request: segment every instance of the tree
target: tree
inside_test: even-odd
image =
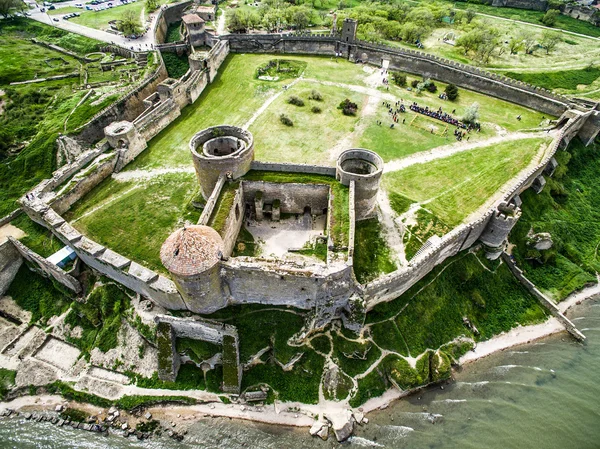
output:
[[[464,115],[462,120],[466,123],[469,123],[474,124],[478,122],[479,118],[479,105],[476,101],[472,105],[467,108]]]
[[[561,37],[558,33],[547,30],[544,30],[540,41],[540,45],[546,49],[546,54],[550,54],[554,50],[558,43],[562,41]]]
[[[146,0],[146,1],[145,5],[148,12],[152,12],[156,10],[160,5],[159,0]]]
[[[397,85],[401,87],[405,87],[407,83],[407,79],[406,75],[399,72],[392,72],[391,75],[392,79],[396,85]]]
[[[126,36],[135,35],[141,34],[142,29],[141,25],[139,21],[139,16],[135,12],[131,10],[126,10],[123,14],[120,21],[116,27]]]
[[[560,12],[554,9],[549,9],[545,14],[541,20],[541,22],[545,25],[549,27],[553,27],[556,23],[557,17],[559,13]]]
[[[483,40],[481,30],[475,29],[464,34],[459,37],[456,41],[456,46],[463,49],[465,55],[472,51],[477,51]]]
[[[428,29],[419,26],[413,23],[407,23],[403,25],[401,34],[404,41],[411,43],[415,43],[421,39],[428,31]]]
[[[528,30],[524,30],[518,34],[519,38],[523,44],[524,49],[527,54],[533,54],[537,46],[536,38],[533,32]]]
[[[8,18],[11,14],[12,9],[18,12],[25,10],[25,5],[23,1],[19,0],[0,0],[0,13],[4,18]]]
[[[517,36],[514,36],[509,40],[508,47],[511,55],[517,54],[524,46],[524,43],[522,39]]]
[[[465,13],[465,17],[468,25],[469,24],[470,24],[472,20],[476,17],[476,13],[473,10],[467,9]]]
[[[447,96],[450,101],[453,101],[458,98],[459,94],[459,92],[457,86],[453,84],[448,84],[445,89],[445,92]]]

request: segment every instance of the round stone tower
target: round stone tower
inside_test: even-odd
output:
[[[479,237],[479,239],[485,246],[486,257],[491,260],[497,259],[505,249],[510,232],[521,216],[521,210],[516,206],[503,203],[498,208],[488,222],[485,228]]]
[[[220,273],[220,262],[224,249],[224,243],[221,237],[213,228],[207,226],[193,225],[176,230],[166,239],[161,248],[160,255],[163,264],[171,274],[189,310],[196,313],[211,313],[226,306],[227,301],[222,292]]]
[[[110,146],[117,151],[118,155],[115,171],[118,172],[131,161],[147,147],[147,142],[139,133],[134,124],[128,121],[111,122],[104,130],[105,136]]]
[[[351,149],[343,152],[338,158],[336,168],[336,177],[341,184],[349,186],[352,180],[355,182],[355,204],[356,220],[362,220],[372,217],[375,213],[375,209],[380,182],[383,171],[383,161],[380,156],[370,150],[362,149]]]
[[[223,125],[204,129],[194,135],[189,144],[197,176],[202,189],[202,194],[206,200],[210,197],[220,175],[226,175],[233,179],[237,179],[248,172],[254,159],[253,137],[251,133],[238,127]]]

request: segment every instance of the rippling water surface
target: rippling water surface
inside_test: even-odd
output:
[[[472,364],[456,375],[456,382],[395,403],[385,410],[369,415],[370,423],[360,429],[345,447],[424,448],[506,448],[583,449],[600,448],[600,300],[580,305],[573,314],[576,324],[589,339],[583,346],[563,334],[551,337],[537,343],[508,350]],[[194,424],[184,442],[178,443],[168,439],[158,439],[142,442],[117,436],[103,436],[70,429],[58,428],[46,423],[32,423],[17,419],[0,421],[0,448],[95,448],[165,448],[169,449],[208,448],[323,448],[337,447],[337,443],[311,438],[306,431],[224,419],[208,419]]]

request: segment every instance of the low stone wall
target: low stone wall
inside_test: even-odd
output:
[[[141,135],[146,141],[150,140],[177,118],[181,115],[181,111],[177,104],[172,99],[168,99],[159,103],[158,106],[147,109],[139,116],[133,122]]]
[[[246,204],[254,204],[254,199],[258,191],[262,193],[263,204],[272,204],[275,199],[280,201],[281,213],[290,214],[303,214],[306,207],[309,207],[312,215],[323,215],[328,207],[328,200],[330,188],[329,185],[323,184],[278,183],[259,181],[242,181],[244,200]]]
[[[253,161],[251,165],[251,170],[295,173],[314,174],[335,177],[336,173],[335,167],[331,167],[307,164],[276,163]]]
[[[4,242],[0,243],[0,298],[4,295],[10,286],[23,262],[23,259],[19,252],[13,243],[7,239]]]
[[[71,276],[59,267],[53,264],[12,237],[8,237],[9,241],[25,260],[27,260],[40,273],[44,276],[52,278],[59,283],[75,293],[79,293],[83,290],[78,280]]]
[[[492,6],[497,7],[507,7],[512,8],[532,10],[541,11],[545,11],[548,7],[548,2],[545,0],[489,0],[485,3],[491,3]]]
[[[348,254],[347,261],[348,265],[353,266],[353,259],[355,242],[356,224],[356,203],[355,199],[356,195],[356,186],[355,181],[351,181],[349,187],[349,225],[348,248]]]
[[[573,337],[580,341],[584,341],[586,338],[576,327],[560,310],[553,301],[546,296],[530,281],[525,277],[521,269],[515,265],[509,255],[503,252],[501,256],[503,261],[506,263],[510,270],[525,288],[558,320]]]
[[[207,201],[197,224],[200,225],[207,225],[213,213],[215,207],[219,198],[223,187],[226,181],[225,175],[221,175],[218,180],[216,185],[212,193]]]
[[[0,219],[0,227],[4,226],[5,224],[9,223],[23,213],[22,209],[20,208],[13,210],[12,212],[1,218]]]
[[[241,385],[242,369],[239,360],[239,338],[237,329],[231,325],[204,319],[184,319],[163,315],[155,316],[156,327],[169,335],[161,335],[161,338],[170,338],[170,345],[159,344],[159,379],[175,381],[180,364],[179,355],[176,351],[176,338],[187,338],[195,340],[205,341],[222,346],[223,380],[223,392],[239,394]],[[170,354],[164,354],[169,348]],[[171,370],[163,369],[168,366]]]
[[[243,224],[244,216],[244,200],[243,187],[241,184],[237,190],[236,189],[234,200],[223,228],[218,231],[223,239],[225,245],[224,252],[224,257],[229,257],[232,253],[239,233]]]

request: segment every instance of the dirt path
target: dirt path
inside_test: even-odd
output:
[[[219,17],[218,20],[217,31],[217,35],[220,36],[226,34],[226,28],[225,30],[226,20],[226,16],[225,11],[222,11],[222,13]]]
[[[10,236],[16,239],[20,239],[26,235],[22,230],[9,223],[1,227],[0,228],[0,243],[4,242],[8,236]]]
[[[145,170],[134,170],[117,173],[113,174],[112,177],[115,180],[119,182],[125,182],[141,180],[147,180],[156,177],[168,174],[177,173],[194,173],[194,167],[182,167],[180,168],[168,168]]]
[[[384,229],[384,235],[387,241],[388,246],[393,252],[393,259],[401,265],[406,265],[407,261],[405,253],[405,247],[403,241],[403,230],[398,228],[396,221],[397,216],[391,207],[387,193],[384,189],[379,189],[377,201],[381,215],[380,218],[380,222]]]
[[[465,142],[463,141],[437,147],[430,150],[417,153],[398,160],[394,160],[386,163],[383,169],[385,173],[402,170],[412,165],[426,163],[438,159],[445,158],[458,153],[484,147],[509,141],[530,139],[544,137],[554,137],[555,131],[549,132],[540,132],[530,133],[520,132],[508,133],[504,135],[498,135],[483,141]]]

